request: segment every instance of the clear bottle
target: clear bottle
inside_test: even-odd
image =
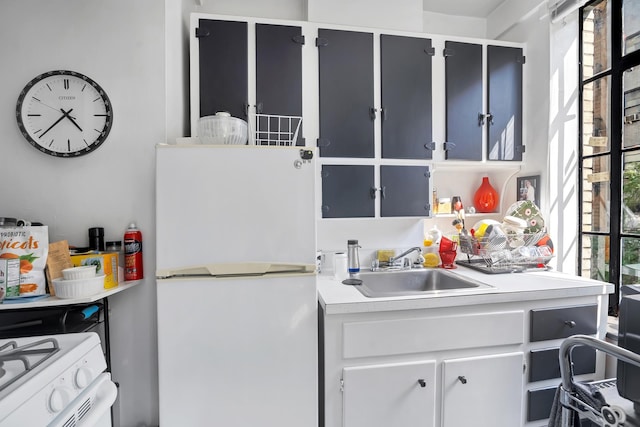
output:
[[[356,274],[360,272],[359,253],[358,248],[360,247],[358,244],[358,240],[348,240],[348,249],[347,253],[348,261],[348,270],[349,274]]]

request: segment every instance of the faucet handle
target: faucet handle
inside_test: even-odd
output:
[[[411,262],[409,258],[405,257],[404,259],[403,257],[403,268],[410,268],[411,266]]]

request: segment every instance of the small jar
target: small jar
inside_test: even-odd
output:
[[[503,220],[502,227],[503,231],[508,235],[512,234],[523,235],[527,224],[525,220],[512,216],[505,216]]]
[[[503,231],[506,235],[510,247],[519,247],[524,245],[524,231],[527,225],[526,221],[520,218],[512,216],[505,216],[502,223],[501,227]]]

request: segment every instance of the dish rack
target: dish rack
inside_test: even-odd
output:
[[[463,233],[459,235],[459,246],[461,252],[467,254],[467,260],[456,260],[457,263],[488,273],[510,273],[528,270],[544,270],[548,269],[547,265],[553,256],[551,248],[544,244],[543,238],[548,234],[543,231],[527,234],[505,234],[497,236],[477,238],[471,235]]]
[[[301,125],[302,120],[302,116],[275,115],[271,114],[263,114],[255,113],[255,130],[254,134],[255,140],[255,145],[268,146],[295,146]]]

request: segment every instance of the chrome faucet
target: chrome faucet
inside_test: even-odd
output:
[[[421,253],[421,248],[419,247],[412,247],[399,255],[394,257],[389,257],[389,265],[394,265],[395,262],[400,259],[415,251]]]

